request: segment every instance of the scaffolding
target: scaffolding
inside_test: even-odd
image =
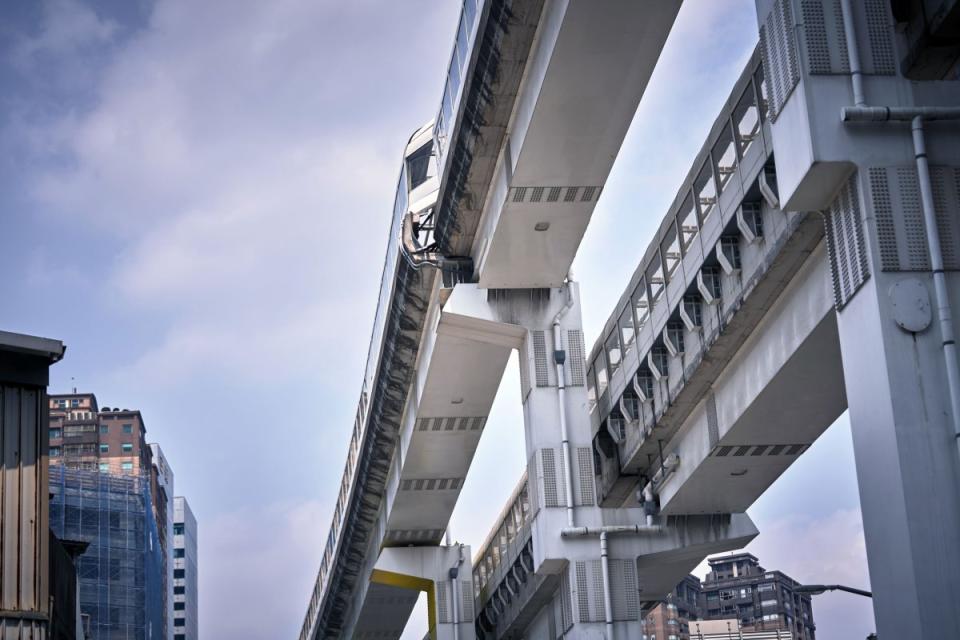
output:
[[[143,640],[162,637],[163,619],[163,556],[153,513],[149,475],[132,472],[122,474],[100,471],[68,469],[61,465],[50,464],[50,526],[59,538],[89,542],[89,548],[77,561],[77,572],[80,584],[80,604],[82,613],[89,616],[92,640]]]

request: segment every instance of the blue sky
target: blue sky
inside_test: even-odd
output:
[[[68,346],[66,359],[53,368],[52,391],[93,390],[104,405],[142,409],[150,439],[160,442],[175,470],[177,491],[186,494],[201,522],[201,633],[206,640],[293,637],[300,625],[335,498],[361,381],[401,151],[410,133],[435,114],[459,8],[454,0],[322,2],[311,0],[192,2],[184,0],[9,0],[0,5],[0,238],[0,328],[62,339]],[[687,0],[607,185],[573,269],[582,286],[586,334],[592,341],[622,291],[758,37],[752,0]],[[802,581],[868,584],[849,429],[844,417],[750,510],[762,533],[751,548],[768,568],[780,568]],[[510,367],[452,524],[455,536],[477,548],[523,470],[522,418],[515,367]],[[814,601],[820,639],[862,637],[874,628],[868,602],[827,594]],[[423,637],[417,621],[406,636]]]

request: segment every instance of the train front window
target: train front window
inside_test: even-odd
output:
[[[425,182],[433,173],[431,169],[432,142],[428,142],[407,157],[407,172],[410,182],[410,190],[414,189]]]

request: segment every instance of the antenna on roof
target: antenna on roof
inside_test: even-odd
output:
[[[73,390],[73,394],[76,394],[77,392],[77,388],[75,385],[75,377],[71,376],[71,380],[73,384],[74,382]]]

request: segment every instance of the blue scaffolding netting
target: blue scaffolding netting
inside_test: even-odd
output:
[[[59,538],[89,542],[89,547],[77,562],[81,612],[88,617],[92,640],[144,640],[163,637],[163,557],[153,510],[149,475],[132,472],[116,473],[93,470],[73,470],[53,463],[50,467],[50,526]]]

